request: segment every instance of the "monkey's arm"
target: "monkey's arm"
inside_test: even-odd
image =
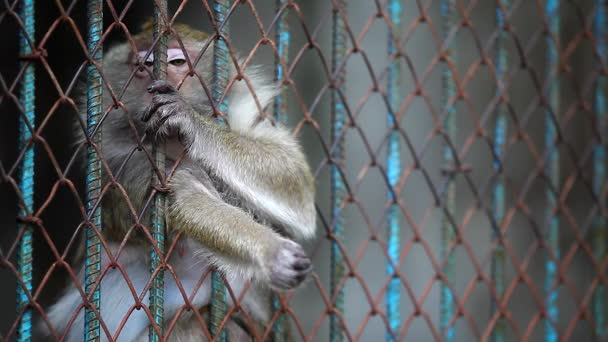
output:
[[[202,170],[182,169],[175,173],[169,184],[171,191],[171,202],[168,216],[169,226],[173,229],[182,230],[190,237],[194,239],[213,252],[209,254],[213,264],[219,266],[227,274],[241,274],[270,284],[276,289],[289,289],[300,283],[310,271],[311,267],[310,261],[300,246],[292,241],[282,237],[274,231],[256,222],[251,215],[241,209],[225,203],[217,192],[210,186],[211,182]]]
[[[308,165],[299,145],[287,130],[272,126],[267,122],[259,123],[248,131],[238,132],[217,124],[214,119],[197,113],[167,81],[156,81],[148,90],[154,94],[153,101],[147,116],[149,130],[160,135],[166,135],[173,131],[177,131],[186,143],[188,156],[201,164],[247,202],[270,220],[286,229],[289,234],[297,238],[309,238],[313,236],[315,231],[314,189],[312,177]]]

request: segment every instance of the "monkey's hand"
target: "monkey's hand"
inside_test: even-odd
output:
[[[293,288],[300,284],[312,270],[312,265],[310,260],[301,246],[291,240],[283,239],[280,246],[276,251],[271,260],[266,264],[270,265],[270,280],[273,288],[279,290],[288,290]]]
[[[152,101],[144,113],[143,120],[147,123],[146,134],[156,139],[161,139],[169,137],[173,135],[179,135],[185,144],[189,144],[193,137],[192,129],[195,125],[194,120],[196,113],[192,106],[183,99],[181,95],[173,85],[167,81],[163,80],[156,80],[146,90],[153,95]]]

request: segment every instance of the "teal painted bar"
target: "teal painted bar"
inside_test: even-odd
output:
[[[152,208],[151,236],[153,237],[155,245],[150,247],[150,272],[153,276],[149,294],[149,306],[154,322],[150,325],[148,337],[150,342],[157,342],[163,340],[164,328],[164,267],[163,263],[165,248],[166,220],[165,214],[166,206],[166,195],[159,191],[155,196]],[[155,21],[154,25],[154,35],[155,41],[158,37],[157,43],[154,47],[153,72],[153,76],[155,80],[159,80],[166,79],[167,73],[167,36],[165,19],[168,13],[166,0],[154,0],[154,17]],[[165,150],[163,146],[157,146],[154,151],[155,163],[155,167],[163,176],[165,173]],[[159,186],[163,183],[155,173],[153,182]]]
[[[84,341],[100,341],[100,323],[98,319],[101,301],[100,288],[97,284],[101,269],[101,248],[100,239],[95,230],[101,231],[102,227],[100,198],[102,183],[101,169],[102,165],[97,150],[90,144],[87,148],[86,203],[87,213],[90,222],[86,229],[85,280],[85,292],[90,296],[89,303],[85,308],[84,321],[85,326],[84,333]],[[98,127],[102,112],[102,81],[101,74],[96,65],[90,64],[87,67],[87,134],[98,148],[101,148],[102,134],[101,127]],[[94,61],[101,64],[103,51],[99,45],[103,32],[103,0],[89,0],[87,4],[88,29],[87,34],[87,43],[88,51]]]
[[[560,7],[559,0],[545,0],[545,13],[549,22],[548,30],[551,35],[547,35],[546,39],[547,51],[547,72],[548,78],[547,93],[549,105],[545,114],[545,144],[548,155],[545,171],[552,186],[548,186],[545,193],[547,201],[545,216],[547,221],[548,231],[546,236],[548,249],[548,253],[552,253],[553,257],[547,255],[545,266],[545,288],[546,294],[545,303],[548,316],[545,320],[545,341],[552,342],[558,341],[559,335],[557,329],[559,311],[557,302],[558,298],[557,280],[560,254],[559,241],[559,217],[553,213],[558,204],[558,199],[554,191],[559,191],[560,185],[560,158],[558,149],[555,145],[558,131],[554,119],[559,118],[560,104],[560,83],[558,75],[559,52],[552,35],[560,38]]]
[[[289,86],[281,82],[286,79],[286,71],[281,63],[288,63],[289,53],[290,37],[288,17],[288,8],[286,8],[279,14],[276,29],[275,41],[277,45],[277,50],[278,58],[275,59],[275,82],[280,85],[280,93],[275,97],[274,108],[274,117],[277,123],[286,124],[288,119],[288,94]],[[280,313],[278,318],[273,325],[273,341],[287,341],[289,338],[289,323],[284,313]],[[276,294],[273,294],[272,301],[273,311],[281,310],[281,306],[279,298]],[[288,2],[288,0],[276,0],[276,8],[277,14]]]
[[[394,276],[395,272],[393,265],[399,265],[400,245],[400,209],[398,205],[396,196],[392,191],[388,191],[387,198],[392,203],[387,213],[388,232],[387,243],[389,259],[386,266],[387,274],[390,278],[385,298],[390,331],[387,331],[386,340],[390,342],[395,342],[393,336],[398,337],[401,323],[400,308],[400,294],[401,280]],[[388,112],[388,126],[391,130],[388,144],[387,157],[387,177],[393,189],[397,186],[401,173],[401,165],[399,135],[399,131],[393,129],[396,118],[395,112],[399,109],[402,100],[401,83],[401,74],[400,61],[396,58],[389,66],[387,77],[387,94],[390,104],[390,108]],[[394,41],[399,42],[401,26],[402,6],[401,0],[391,0],[388,5],[389,15],[395,32],[389,32],[388,39],[387,53],[391,58],[397,51]]]
[[[18,183],[22,198],[24,207],[20,208],[20,216],[24,217],[32,213],[34,208],[34,144],[30,142],[32,135],[30,128],[35,128],[35,67],[32,61],[23,61],[20,66],[26,69],[20,84],[19,100],[24,112],[19,117],[19,150],[26,149],[18,174]],[[20,342],[30,341],[32,336],[32,311],[28,296],[32,294],[33,252],[33,227],[26,223],[19,224],[19,230],[23,230],[23,234],[19,243],[17,262],[18,275],[21,280],[17,285],[17,315],[21,314],[16,339]],[[24,27],[19,33],[20,54],[23,56],[32,54],[32,46],[35,42],[35,2],[31,0],[24,0],[21,5],[20,14]]]
[[[608,51],[608,11],[605,0],[596,0],[596,11],[594,27],[597,51],[605,64]],[[608,322],[606,318],[608,306],[607,290],[606,285],[599,283],[594,294],[593,305],[593,310],[595,321],[595,334],[597,339],[606,338],[608,327]],[[600,134],[606,134],[608,127],[608,104],[606,98],[606,94],[608,91],[608,79],[605,75],[600,73],[597,82],[595,90],[594,99],[596,122]],[[602,189],[605,185],[606,181],[606,147],[599,140],[593,150],[593,188],[600,205],[605,205],[605,200],[601,200],[602,196]],[[603,216],[606,208],[601,206],[598,211],[598,216],[594,223],[593,248],[597,263],[608,256],[607,250],[608,236],[608,230],[606,218]],[[598,66],[602,65],[602,61],[598,61]]]
[[[345,23],[342,16],[346,14],[347,0],[336,0],[332,21],[332,71],[335,87],[331,99],[331,145],[333,149],[330,154],[332,159],[330,180],[331,184],[331,209],[333,233],[336,240],[331,242],[330,292],[332,299],[334,310],[343,313],[344,307],[344,288],[338,289],[339,284],[344,276],[344,261],[338,242],[343,239],[344,217],[341,208],[345,199],[346,189],[340,171],[341,165],[344,160],[344,152],[343,148],[344,138],[343,130],[346,118],[345,108],[338,91],[344,91],[345,70],[337,71],[346,53],[346,34]],[[343,329],[338,315],[332,313],[330,317],[330,342],[343,341]]]
[[[229,34],[229,25],[225,22],[231,4],[231,0],[215,0],[213,4],[214,15],[218,30],[223,38],[215,40],[213,61],[214,59],[213,82],[212,89],[213,101],[222,113],[227,113],[229,104],[227,97],[222,98],[229,80],[230,56],[226,40]],[[220,332],[220,326],[227,313],[226,300],[226,286],[219,271],[212,272],[212,289],[209,327],[212,336],[216,336],[216,340],[223,342],[227,340],[226,332],[223,328]]]
[[[456,88],[452,73],[447,64],[443,66],[442,75],[443,98],[442,103],[448,106],[446,116],[443,125],[447,138],[454,139],[457,133],[456,109],[454,105],[447,104],[456,94]],[[440,331],[444,337],[446,342],[450,342],[454,340],[455,330],[455,324],[448,326],[454,314],[454,299],[452,291],[446,282],[442,282],[440,292]],[[441,238],[441,259],[446,261],[442,270],[448,282],[453,279],[454,265],[453,250],[449,247],[455,237],[455,228],[445,214],[442,219]],[[446,210],[453,216],[455,213],[455,205],[456,185],[454,181],[455,173],[451,172],[454,167],[454,153],[447,142],[444,147],[443,155],[447,178],[448,176],[446,194],[444,200]],[[444,41],[447,37],[449,30],[456,25],[455,16],[455,0],[442,0],[441,7],[441,13],[443,22],[442,29],[442,34]],[[453,63],[456,57],[447,46],[448,52],[448,57]]]
[[[496,111],[496,120],[494,132],[494,155],[493,170],[496,174],[496,179],[493,189],[493,198],[492,205],[494,220],[499,227],[504,217],[506,196],[504,179],[505,180],[502,162],[508,132],[507,109],[507,104],[500,102]],[[502,9],[509,10],[510,4],[510,0],[498,0],[496,8],[496,20],[497,28],[500,32],[497,38],[495,63],[498,86],[496,95],[500,97],[504,90],[504,80],[508,70],[509,64],[509,58],[506,46],[508,34],[505,30],[506,19]],[[491,277],[498,301],[503,297],[505,289],[505,249],[496,231],[493,230],[492,233],[495,246],[492,253],[491,270]],[[497,322],[492,332],[491,339],[494,342],[505,342],[506,323],[504,317],[500,317]],[[498,311],[498,304],[496,300],[492,300],[492,316]]]

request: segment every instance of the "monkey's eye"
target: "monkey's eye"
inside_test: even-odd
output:
[[[147,67],[151,67],[153,66],[153,62],[151,61],[145,61],[143,64]]]
[[[186,60],[184,59],[180,59],[176,58],[176,59],[171,60],[170,59],[169,64],[176,66],[180,66],[185,64],[186,62]]]
[[[167,50],[167,57],[168,63],[174,66],[181,66],[185,64],[186,64],[186,58],[183,51],[181,49],[175,48],[171,48]]]

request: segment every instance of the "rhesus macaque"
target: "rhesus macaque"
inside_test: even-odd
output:
[[[109,334],[120,341],[148,340],[149,318],[143,309],[136,307],[135,295],[148,305],[148,294],[142,292],[150,278],[150,243],[144,236],[142,225],[149,226],[149,210],[141,213],[151,194],[152,162],[141,147],[151,152],[153,145],[166,146],[168,183],[169,190],[167,208],[168,246],[178,232],[184,232],[169,262],[191,303],[204,317],[210,296],[210,276],[197,288],[201,278],[213,266],[222,271],[237,297],[248,281],[253,282],[239,305],[250,318],[244,319],[242,312],[233,315],[226,327],[229,341],[252,340],[250,321],[254,321],[258,334],[262,334],[270,316],[270,289],[285,290],[298,286],[311,270],[311,262],[297,241],[313,238],[315,231],[314,186],[310,170],[300,146],[288,131],[261,114],[274,97],[277,87],[254,67],[248,67],[243,76],[249,80],[251,91],[244,80],[235,82],[227,94],[229,105],[224,125],[211,116],[213,110],[198,77],[190,72],[207,39],[205,34],[176,23],[168,41],[167,81],[154,81],[151,76],[153,53],[148,53],[153,37],[150,28],[133,37],[135,45],[124,43],[111,47],[104,56],[103,72],[115,95],[125,92],[103,123],[102,154],[118,183],[103,199],[103,235],[120,267],[108,269],[101,283],[101,316]],[[58,335],[66,334],[68,341],[80,341],[83,337],[83,298],[72,282],[46,314]],[[199,318],[185,309],[169,335],[167,340],[200,341],[205,339]],[[165,327],[174,318],[185,301],[171,272],[165,271]],[[213,54],[212,43],[193,69],[210,88],[212,83]],[[106,86],[103,101],[104,110],[114,103]],[[102,271],[111,261],[105,250],[102,255]],[[124,188],[135,211],[131,209],[118,187]],[[135,129],[140,137],[146,136],[142,146],[138,146]],[[83,285],[84,267],[80,265],[79,276]],[[239,76],[232,65],[230,78]],[[47,323],[41,322],[40,326],[49,334]],[[127,242],[119,254],[119,247],[124,238]],[[134,290],[129,289],[126,277],[130,279]],[[185,50],[180,47],[177,36],[182,40]],[[106,340],[106,331],[102,328],[102,340]],[[105,174],[104,185],[112,178]],[[77,310],[76,320],[69,321]],[[229,306],[233,302],[227,294]]]

